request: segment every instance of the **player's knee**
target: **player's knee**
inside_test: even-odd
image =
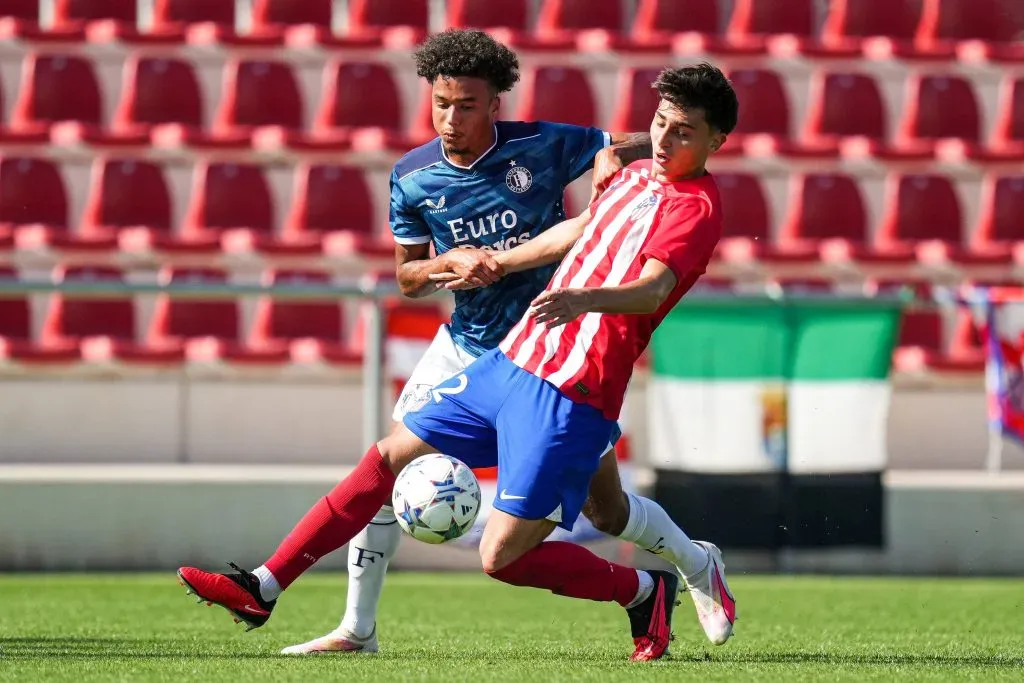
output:
[[[485,573],[493,578],[501,580],[501,571],[510,563],[503,555],[499,547],[495,544],[486,542],[486,540],[482,540],[480,545],[479,552],[482,568]]]
[[[629,513],[625,495],[617,497],[611,501],[605,501],[599,506],[594,503],[593,499],[588,498],[583,510],[586,517],[597,530],[611,536],[618,536],[624,531],[628,521]]]

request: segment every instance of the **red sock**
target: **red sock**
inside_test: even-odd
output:
[[[489,573],[492,577],[511,585],[544,588],[556,594],[582,599],[605,602],[615,601],[624,607],[635,598],[639,588],[639,579],[635,569],[610,562],[599,557],[583,546],[561,541],[549,541],[540,544],[503,569]]]
[[[375,444],[369,450],[350,475],[311,508],[281,543],[273,555],[265,564],[283,589],[289,585],[323,556],[341,547],[366,526],[383,505],[388,503],[396,478],[384,461]]]

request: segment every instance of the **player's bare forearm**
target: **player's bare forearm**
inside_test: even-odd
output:
[[[420,298],[433,293],[438,290],[441,283],[435,282],[428,277],[432,274],[446,271],[440,256],[423,260],[417,260],[398,265],[396,269],[396,276],[402,295],[412,298]]]
[[[538,236],[509,250],[495,253],[495,258],[508,274],[540,267],[561,261],[580,237],[590,219],[589,208],[580,215],[562,222],[545,231]]]
[[[483,287],[496,283],[505,273],[491,252],[480,249],[468,248],[452,249],[433,258],[430,257],[430,244],[406,245],[396,244],[396,276],[402,293],[412,299],[426,296],[444,287],[444,280],[439,280],[435,277],[442,274],[446,277],[456,276],[470,287]]]
[[[635,132],[633,133],[611,133],[611,140],[612,144],[610,148],[619,159],[624,167],[638,160],[651,158],[653,154],[651,138],[649,132]]]
[[[615,314],[652,314],[667,300],[676,284],[676,276],[667,266],[656,260],[649,259],[637,279],[619,286],[600,288],[575,288],[547,290],[533,300],[530,315],[550,327],[560,326],[588,312]]]

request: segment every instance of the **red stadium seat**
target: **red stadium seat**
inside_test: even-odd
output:
[[[723,221],[722,240],[719,246],[719,253],[728,259],[743,259],[757,257],[769,250],[771,238],[770,211],[766,195],[757,176],[745,174],[719,173],[715,176],[723,207]]]
[[[612,119],[611,129],[617,131],[645,131],[649,129],[653,115],[659,104],[660,97],[652,85],[659,73],[660,69],[627,69],[620,71],[617,98],[618,104]]]
[[[453,28],[504,28],[520,32],[528,29],[529,9],[527,0],[505,0],[499,4],[491,0],[449,0],[447,4],[447,26]]]
[[[251,132],[254,128],[262,126],[279,126],[289,129],[297,130],[303,127],[303,101],[295,75],[289,65],[281,62],[231,60],[225,68],[221,103],[214,120],[214,133]]]
[[[998,147],[1009,143],[1018,144],[1024,143],[1024,76],[1007,75],[1001,85],[999,98],[998,111],[992,137],[992,147]]]
[[[1009,42],[1019,39],[1019,33],[1024,27],[1016,22],[1007,5],[997,0],[922,0],[922,16],[916,32],[916,40],[920,46],[940,41],[977,40],[993,42]]]
[[[370,32],[391,27],[412,27],[418,32],[425,35],[429,24],[429,7],[428,0],[351,0],[349,12],[350,30],[355,33]]]
[[[834,141],[842,137],[861,136],[882,142],[887,136],[886,112],[879,86],[873,77],[863,74],[817,72],[811,82],[808,112],[804,127],[803,136],[808,143]]]
[[[941,368],[956,371],[980,372],[984,370],[985,360],[985,351],[983,347],[982,335],[976,323],[970,310],[961,307],[958,312],[950,340],[948,357],[944,359]]]
[[[59,293],[51,296],[49,309],[42,328],[41,341],[44,346],[55,346],[70,340],[78,341],[87,337],[101,336],[131,343],[135,338],[135,307],[130,295],[113,296],[109,298],[85,297]],[[63,267],[58,270],[58,277],[65,281],[89,282],[104,281],[122,282],[123,276],[119,270],[107,267]]]
[[[157,235],[169,240],[172,229],[172,205],[167,185],[161,168],[150,162],[133,159],[99,159],[95,161],[92,168],[92,178],[80,229],[83,238],[110,239],[125,231],[132,232],[131,238],[149,243]]]
[[[778,140],[787,140],[790,135],[790,110],[789,99],[782,80],[775,72],[758,69],[742,69],[732,71],[729,75],[738,99],[743,103],[734,135],[767,134]]]
[[[182,28],[187,25],[208,22],[220,25],[227,29],[233,30],[235,25],[235,0],[156,0],[153,11],[153,17],[154,27],[163,29]]]
[[[196,74],[191,63],[181,60],[156,57],[133,56],[126,62],[123,74],[121,99],[114,114],[112,127],[116,133],[128,134],[141,132],[148,133],[153,126],[163,124],[178,124],[198,131],[203,126],[203,103]]]
[[[306,24],[330,27],[332,22],[332,0],[304,0],[300,3],[293,0],[255,0],[252,17],[254,30],[258,31],[279,29],[285,26],[292,26]]]
[[[632,28],[632,39],[642,43],[661,43],[668,45],[673,35],[678,33],[693,32],[708,35],[720,34],[720,9],[718,0],[640,0]]]
[[[6,157],[0,159],[0,233],[28,235],[36,244],[57,238],[67,238],[68,220],[68,201],[63,178],[59,169],[52,163],[42,159]]]
[[[920,140],[933,141],[943,138],[958,138],[974,143],[980,141],[981,123],[978,105],[972,85],[964,78],[953,76],[925,75],[908,79],[904,112],[898,133],[899,141],[909,143]]]
[[[194,172],[192,195],[182,227],[182,237],[198,241],[214,239],[222,233],[229,232],[231,237],[245,240],[251,245],[255,240],[273,238],[273,205],[268,185],[260,166],[227,162],[204,162],[197,165]]]
[[[792,176],[790,183],[787,215],[780,232],[779,247],[782,252],[790,255],[817,258],[822,242],[829,240],[838,248],[844,249],[850,257],[856,255],[857,250],[868,242],[868,217],[862,194],[856,181],[849,176],[825,173]]]
[[[335,248],[362,249],[380,241],[375,235],[374,207],[369,184],[360,169],[331,165],[307,164],[299,167],[295,175],[292,206],[285,221],[282,239],[284,243],[319,245],[324,238]],[[346,197],[344,202],[337,201],[340,196]]]
[[[345,343],[345,328],[342,306],[337,299],[291,301],[265,297],[258,303],[250,340],[250,347],[258,349],[286,349],[293,360],[321,360],[331,362],[351,363],[358,361],[358,357]],[[268,284],[297,286],[313,284],[327,284],[331,279],[323,272],[281,271],[270,275]]]
[[[32,332],[32,324],[31,307],[27,296],[20,294],[15,295],[0,295],[0,359],[5,355],[13,355],[15,351],[31,346]],[[13,269],[0,267],[0,279],[4,280],[16,278],[17,274]]]
[[[770,35],[785,34],[808,37],[814,33],[814,13],[813,0],[736,0],[727,31],[730,38],[740,41],[758,40]]]
[[[4,0],[0,5],[0,18],[11,18],[36,25],[39,21],[40,9],[40,0]]]
[[[71,26],[80,25],[86,22],[100,20],[115,20],[134,27],[137,21],[137,0],[55,0],[54,9],[54,18],[56,26]]]
[[[908,42],[913,40],[918,22],[919,12],[914,9],[911,3],[891,0],[830,0],[828,13],[822,29],[822,40],[827,43],[836,43],[876,36],[883,36]]]
[[[15,134],[32,134],[48,130],[51,124],[59,122],[76,122],[86,126],[97,127],[101,124],[102,110],[102,97],[92,64],[84,59],[66,55],[40,54],[32,53],[24,59],[22,70],[21,88],[11,116],[11,128]]]
[[[924,310],[908,310],[903,313],[897,347],[903,349],[910,347],[920,349],[926,353],[935,354],[940,354],[944,351],[943,336],[943,321],[940,313],[936,311]]]
[[[625,25],[621,3],[617,0],[543,0],[537,24],[537,32],[542,35],[556,35],[566,32],[577,32],[582,30],[599,29],[616,33],[623,33]]]
[[[516,118],[526,121],[546,120],[585,126],[597,126],[596,101],[585,71],[581,69],[570,67],[538,67],[525,72],[520,90],[520,100]]]
[[[314,132],[324,135],[333,135],[344,139],[354,135],[361,129],[369,129],[374,135],[364,135],[367,145],[379,149],[393,148],[402,149],[409,145],[403,131],[403,116],[401,100],[397,84],[389,68],[383,64],[335,61],[325,66],[323,93],[321,104],[314,123]]]
[[[886,180],[886,205],[881,223],[876,235],[875,244],[879,252],[900,257],[910,257],[923,242],[934,241],[940,243],[953,253],[962,244],[963,234],[961,205],[952,181],[943,176],[928,174],[893,174]]]
[[[1014,247],[1024,243],[1024,175],[1006,176],[991,176],[985,177],[982,188],[981,197],[982,202],[978,224],[972,236],[971,245],[976,252],[989,254],[1003,254],[1009,257]]]

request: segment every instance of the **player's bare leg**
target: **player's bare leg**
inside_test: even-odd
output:
[[[582,511],[598,530],[636,544],[640,549],[663,558],[673,564],[682,576],[696,607],[698,617],[708,639],[717,646],[725,643],[731,635],[736,617],[736,604],[726,582],[721,553],[713,544],[692,540],[671,519],[661,506],[654,501],[623,490],[614,451],[609,451],[601,460],[598,470],[591,480],[588,496]]]
[[[635,649],[631,658],[636,661],[656,660],[667,654],[671,635],[671,620],[679,579],[671,572],[637,570],[604,560],[582,546],[562,541],[544,541],[557,525],[551,521],[522,519],[496,509],[489,518],[481,540],[480,552],[483,569],[489,575],[508,584],[546,589],[556,594],[597,601],[617,602],[626,609],[630,620]]]
[[[326,654],[330,653],[371,654],[379,651],[377,615],[388,566],[398,547],[401,535],[393,509],[390,505],[385,505],[374,517],[370,523],[349,542],[347,567],[348,575],[346,610],[339,625],[329,633],[305,642],[284,648],[280,653],[290,655]],[[393,423],[392,434],[397,431],[402,423]]]

